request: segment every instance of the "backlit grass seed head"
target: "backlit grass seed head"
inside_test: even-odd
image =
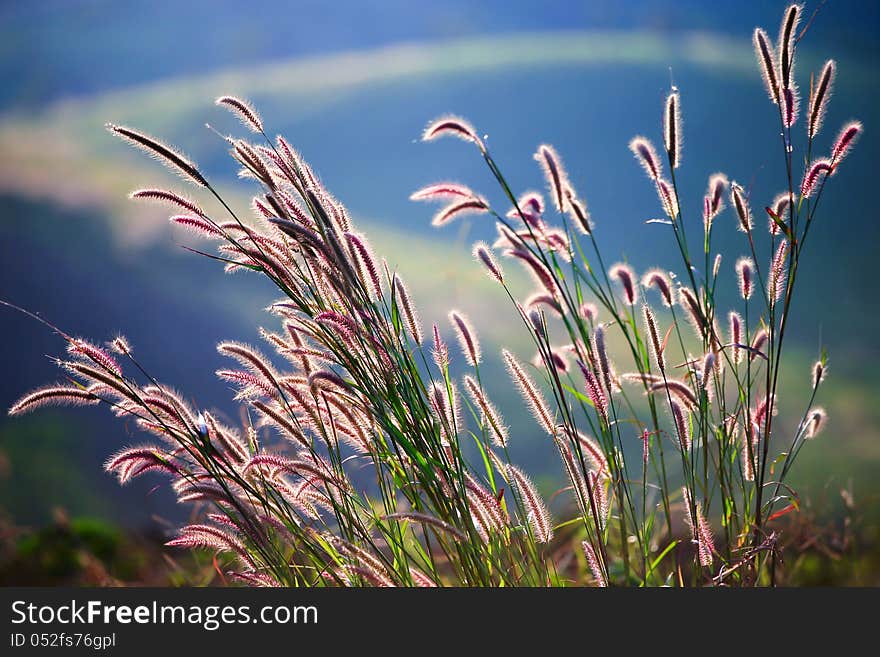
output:
[[[740,293],[742,298],[747,301],[751,298],[754,289],[755,269],[753,261],[747,257],[740,257],[735,266],[738,279]]]
[[[758,63],[768,94],[773,103],[778,105],[780,102],[780,88],[776,54],[768,36],[764,30],[760,28],[756,28],[753,35],[753,42]]]
[[[432,330],[433,332],[433,345],[432,356],[435,363],[441,371],[445,371],[449,365],[449,358],[448,347],[446,343],[440,335],[439,330],[435,323]]]
[[[447,201],[451,199],[473,199],[476,195],[467,187],[456,183],[446,182],[441,182],[423,188],[413,193],[409,198],[414,201]]]
[[[203,218],[205,215],[199,206],[192,201],[174,192],[162,189],[148,188],[134,191],[128,197],[134,200],[151,200],[180,207]]]
[[[68,353],[72,355],[81,357],[96,364],[103,369],[118,378],[122,378],[122,369],[115,359],[102,349],[90,343],[83,339],[77,338],[68,342],[67,349]]]
[[[618,263],[613,265],[609,270],[609,276],[613,279],[617,279],[621,284],[623,291],[623,299],[626,304],[632,306],[638,301],[638,291],[635,274],[631,267],[623,263]]]
[[[744,350],[739,345],[743,344],[743,323],[742,318],[736,311],[731,311],[728,316],[729,322],[729,332],[730,342],[732,346],[732,360],[735,365],[741,362]]]
[[[629,148],[637,160],[652,180],[657,181],[662,174],[662,168],[654,146],[648,139],[642,136],[635,136],[629,143]]]
[[[853,121],[843,126],[838,134],[832,147],[831,154],[831,159],[836,165],[840,163],[849,152],[863,131],[863,127],[861,123],[857,121]]]
[[[815,438],[822,430],[827,422],[827,414],[823,407],[814,407],[808,412],[805,429],[805,438],[810,439]]]
[[[589,568],[598,587],[607,587],[608,585],[599,560],[593,547],[588,541],[583,541],[582,545]]]
[[[682,449],[686,452],[691,448],[691,439],[686,412],[679,402],[673,398],[670,403],[670,409],[677,438]]]
[[[608,356],[605,337],[605,331],[603,326],[599,325],[594,329],[593,336],[593,347],[599,369],[599,373],[606,392],[611,395],[612,387],[612,376],[611,367]]]
[[[561,306],[554,296],[542,291],[538,291],[525,299],[523,305],[526,310],[531,310],[543,306],[550,309],[556,314],[562,316],[562,310]]]
[[[201,186],[208,187],[206,180],[199,171],[197,166],[185,156],[147,134],[125,127],[108,123],[106,126],[108,130],[140,148],[185,178]]]
[[[68,386],[47,386],[31,391],[17,400],[10,408],[8,412],[10,416],[21,415],[48,405],[87,405],[99,403],[100,399],[87,390]]]
[[[595,323],[598,318],[598,309],[596,305],[589,302],[584,302],[578,309],[578,313],[581,318],[590,323]]]
[[[706,230],[708,231],[713,219],[724,209],[724,197],[729,185],[728,177],[721,172],[713,174],[709,177],[707,189],[704,201],[704,222]]]
[[[786,127],[792,127],[796,121],[799,115],[800,103],[800,97],[798,89],[795,85],[790,88],[786,88],[782,90],[783,99],[783,118]]]
[[[565,190],[567,212],[580,232],[585,235],[591,235],[593,230],[593,225],[589,211],[585,202],[577,197],[575,191],[569,185]]]
[[[750,345],[750,360],[754,360],[759,354],[763,354],[763,350],[769,339],[769,335],[765,328],[760,328],[755,334]]]
[[[767,281],[767,292],[768,300],[771,306],[778,302],[784,292],[787,276],[787,261],[786,257],[789,249],[789,245],[787,241],[782,241],[777,248],[769,267]]]
[[[827,373],[827,367],[825,363],[820,360],[813,365],[812,372],[812,383],[813,389],[816,389],[824,380]]]
[[[482,241],[478,241],[473,245],[472,252],[473,257],[483,265],[491,277],[499,282],[503,283],[503,272],[499,264],[494,257],[488,245]]]
[[[455,201],[444,207],[434,215],[432,222],[432,226],[438,227],[442,226],[463,215],[472,214],[484,214],[488,212],[489,206],[485,200],[478,198],[472,198],[459,201]]]
[[[466,375],[464,379],[466,389],[473,403],[479,408],[482,413],[487,430],[492,439],[493,443],[498,447],[506,447],[509,439],[509,433],[507,427],[503,424],[503,419],[493,404],[490,402],[478,383],[472,376]]]
[[[710,526],[703,515],[701,502],[696,502],[692,504],[689,490],[686,487],[682,489],[683,493],[686,523],[691,529],[694,543],[697,545],[698,557],[701,566],[708,567],[712,565],[713,561],[714,539]],[[693,505],[693,517],[691,509]]]
[[[560,156],[550,144],[541,144],[533,157],[540,165],[544,173],[545,178],[557,211],[564,212],[567,204],[565,190],[570,187],[567,174],[564,168]]]
[[[780,221],[788,225],[790,217],[790,196],[789,192],[780,192],[773,200],[769,207]],[[768,218],[768,229],[770,234],[774,236],[779,235],[781,231],[779,224],[771,217]]]
[[[816,190],[820,182],[832,172],[834,166],[831,160],[825,158],[821,158],[813,161],[806,170],[804,176],[801,186],[801,197],[806,198],[811,197]]]
[[[679,213],[679,208],[673,187],[667,180],[661,178],[656,181],[656,186],[658,197],[665,212],[669,218],[675,220]]]
[[[108,344],[113,352],[122,355],[131,355],[131,348],[127,339],[121,335],[120,334]]]
[[[202,237],[210,239],[225,239],[224,233],[208,220],[198,216],[180,215],[170,216],[169,221],[174,224],[182,227]]]
[[[536,541],[540,543],[549,543],[553,536],[553,531],[550,513],[534,485],[525,473],[517,467],[511,465],[506,468],[507,478],[516,488],[521,498],[527,514],[527,521],[531,527]]]
[[[717,253],[715,257],[713,262],[712,273],[713,278],[717,278],[718,274],[720,270],[723,259],[721,253]]]
[[[417,344],[421,344],[423,340],[423,336],[420,319],[418,313],[407,288],[403,281],[396,274],[394,278],[395,292],[404,320],[412,338]]]
[[[665,103],[663,119],[664,135],[664,140],[665,146],[669,159],[671,168],[674,169],[680,166],[682,145],[681,113],[680,108],[680,95],[678,91],[673,91],[668,95]]]
[[[679,290],[678,300],[680,305],[685,312],[687,320],[690,323],[698,337],[702,338],[708,333],[708,329],[704,312],[700,303],[695,295],[689,288],[682,286]]]
[[[777,45],[781,86],[783,90],[793,87],[794,53],[797,27],[802,14],[802,6],[798,4],[790,4],[783,16]]]
[[[811,95],[810,102],[808,126],[808,137],[812,140],[822,127],[823,122],[827,109],[828,102],[832,94],[833,84],[836,73],[836,63],[832,60],[828,60],[824,65],[822,70],[816,82]]]
[[[511,377],[530,409],[536,420],[549,435],[555,435],[555,423],[549,407],[534,382],[511,352],[506,349],[502,351],[502,355]]]
[[[481,362],[481,353],[480,344],[475,331],[467,317],[459,311],[454,310],[449,313],[448,317],[456,332],[463,353],[470,366],[475,367]]]
[[[663,305],[671,308],[673,301],[672,284],[667,274],[659,269],[651,269],[642,276],[641,283],[644,288],[656,288],[660,295]]]
[[[645,322],[645,326],[650,339],[651,350],[657,367],[660,372],[665,372],[666,368],[666,364],[662,342],[658,330],[656,318],[652,310],[648,304],[643,304],[643,313]]]
[[[579,359],[578,364],[584,377],[586,392],[603,424],[606,427],[610,426],[610,419],[609,414],[608,401],[606,396],[599,381],[593,372]]]
[[[453,115],[450,115],[440,118],[430,123],[423,132],[422,137],[422,141],[432,141],[444,136],[453,136],[466,141],[474,143],[483,151],[485,151],[485,146],[472,125],[464,119]]]
[[[732,181],[730,188],[731,202],[737,214],[739,230],[746,233],[750,232],[752,228],[752,217],[747,198],[743,189],[738,183]]]
[[[225,107],[234,113],[244,126],[248,128],[252,131],[259,134],[263,133],[263,126],[261,118],[254,108],[244,100],[231,96],[222,96],[216,99],[215,104],[219,106]]]

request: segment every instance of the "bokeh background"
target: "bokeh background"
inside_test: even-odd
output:
[[[520,345],[510,309],[469,258],[470,241],[493,236],[485,222],[461,222],[440,232],[429,227],[431,209],[407,201],[412,190],[441,178],[464,182],[501,201],[477,153],[460,143],[421,144],[417,138],[428,119],[451,111],[476,123],[516,191],[543,185],[531,153],[544,140],[557,146],[581,195],[588,200],[605,253],[623,256],[640,267],[677,265],[671,237],[661,226],[643,224],[659,213],[656,197],[625,146],[634,133],[660,140],[660,105],[671,84],[681,89],[685,131],[684,162],[679,175],[686,211],[697,218],[707,176],[720,169],[750,188],[756,213],[785,185],[775,112],[763,90],[749,42],[754,25],[775,33],[785,3],[773,1],[710,2],[645,0],[564,2],[351,0],[262,2],[142,0],[47,0],[0,3],[0,297],[38,312],[69,332],[102,340],[123,332],[156,377],[179,388],[200,407],[221,409],[232,422],[240,415],[227,388],[212,375],[222,362],[213,345],[223,338],[257,341],[257,326],[275,321],[262,310],[274,297],[266,281],[249,275],[224,276],[218,264],[184,252],[192,238],[172,232],[160,209],[127,202],[127,192],[144,185],[185,185],[104,131],[105,121],[134,125],[177,144],[205,169],[237,207],[246,209],[251,189],[237,178],[222,143],[204,124],[229,132],[239,126],[211,101],[224,92],[246,97],[258,105],[269,130],[287,135],[413,289],[426,323],[443,320],[453,305],[470,313],[490,354],[502,344]],[[866,135],[829,186],[804,262],[787,353],[781,426],[791,429],[807,400],[810,364],[824,345],[830,353],[830,375],[818,401],[830,411],[830,428],[803,452],[793,482],[831,524],[845,512],[839,490],[850,491],[862,522],[872,526],[879,514],[880,403],[878,278],[876,272],[880,223],[876,208],[876,159],[880,150],[880,4],[854,0],[832,0],[823,7],[798,52],[797,76],[803,89],[827,57],[839,61],[838,81],[819,143],[822,150],[845,120],[860,118]],[[5,538],[67,518],[160,535],[182,513],[153,479],[121,488],[100,467],[109,452],[140,439],[131,428],[96,410],[47,410],[18,420],[0,416],[0,502]],[[59,354],[64,344],[41,325],[5,309],[0,312],[0,404],[5,409],[25,390],[58,377],[47,355]],[[562,476],[551,447],[541,440],[505,384],[494,395],[517,431],[513,455],[550,487]],[[746,248],[729,212],[718,219],[717,247],[726,254],[724,295],[734,298],[733,261]],[[486,368],[502,375],[496,358]]]

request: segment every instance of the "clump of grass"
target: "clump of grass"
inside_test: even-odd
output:
[[[531,364],[505,348],[499,357],[567,473],[570,518],[554,517],[528,474],[511,461],[506,447],[524,432],[506,426],[481,377],[481,364],[499,356],[482,351],[477,329],[459,310],[448,316],[461,348],[453,355],[436,325],[426,333],[403,279],[375,254],[340,202],[322,185],[303,158],[281,137],[271,140],[254,108],[231,95],[217,99],[263,142],[227,138],[231,157],[259,189],[247,222],[227,204],[194,162],[143,132],[111,125],[109,129],[172,167],[220,203],[217,215],[173,192],[149,188],[131,196],[174,206],[173,221],[218,244],[217,260],[229,271],[248,270],[267,276],[283,296],[268,309],[280,322],[279,332],[261,330],[276,359],[249,345],[226,341],[217,348],[231,363],[217,372],[249,409],[247,426],[230,428],[152,376],[123,337],[106,348],[58,331],[68,345],[63,382],[27,394],[10,409],[16,415],[49,403],[102,403],[155,439],[125,448],[105,463],[122,483],[155,470],[169,476],[180,502],[201,507],[204,521],[182,527],[168,546],[215,549],[236,559],[231,577],[251,585],[499,586],[524,585],[751,585],[775,582],[778,537],[767,524],[799,503],[785,481],[801,449],[826,423],[825,411],[813,404],[827,371],[824,353],[813,368],[811,397],[792,436],[774,426],[782,389],[780,364],[799,264],[826,185],[863,129],[857,122],[844,127],[825,158],[812,159],[837,67],[826,63],[811,94],[804,154],[793,147],[799,97],[793,73],[801,8],[792,4],[786,11],[775,47],[761,28],[754,32],[758,64],[780,120],[781,152],[787,187],[767,208],[769,231],[755,222],[749,192],[722,173],[713,173],[696,215],[679,196],[675,172],[683,164],[682,91],[671,89],[662,109],[663,158],[645,136],[634,137],[629,147],[658,193],[663,226],[682,258],[683,276],[649,268],[641,277],[628,262],[607,267],[600,248],[602,221],[594,222],[554,146],[543,144],[535,152],[552,202],[535,191],[516,196],[477,130],[464,120],[450,115],[428,125],[423,140],[454,136],[477,148],[511,207],[505,211],[465,186],[440,182],[413,193],[413,200],[443,202],[432,223],[441,228],[464,214],[478,214],[498,227],[496,244],[475,243],[472,254],[515,307],[538,354]],[[726,196],[742,235],[744,255],[728,268],[712,249],[712,229],[723,214]],[[537,289],[521,302],[505,278],[498,254],[525,268]],[[736,309],[719,308],[715,293],[721,277],[736,277],[742,294]],[[582,567],[563,569],[553,542],[568,541]],[[461,358],[468,370],[460,382],[450,374],[450,360]],[[702,253],[691,251],[687,233],[701,229]],[[768,243],[774,257],[762,267],[757,244]],[[479,458],[470,461],[463,446],[473,439]],[[624,344],[624,357],[613,358],[610,340]],[[354,483],[371,474],[364,491]]]

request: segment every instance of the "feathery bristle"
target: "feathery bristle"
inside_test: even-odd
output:
[[[487,244],[482,241],[478,241],[473,245],[472,254],[474,258],[483,264],[490,276],[499,282],[503,283],[503,272],[500,266],[493,256],[491,251]]]
[[[691,448],[691,438],[687,418],[684,410],[677,400],[672,399],[670,403],[670,408],[677,437],[682,449],[686,452]]]
[[[730,341],[732,345],[732,363],[739,364],[742,359],[744,350],[739,346],[743,344],[743,323],[742,318],[736,311],[731,311],[728,316],[729,322],[729,327]]]
[[[60,386],[47,386],[32,391],[17,400],[10,408],[8,412],[9,416],[21,415],[41,407],[49,405],[86,405],[99,403],[100,399],[89,391],[79,388]]]
[[[570,188],[568,177],[558,154],[550,144],[541,144],[533,157],[541,166],[555,206],[560,213],[566,210],[566,197],[565,190]]]
[[[107,129],[137,146],[182,175],[201,186],[208,187],[208,183],[199,171],[196,165],[178,152],[148,135],[129,128],[107,123]]]
[[[533,381],[510,351],[505,349],[501,352],[513,381],[519,389],[523,397],[528,404],[535,418],[545,431],[551,436],[555,434],[555,423],[549,407]]]
[[[665,146],[669,159],[671,168],[674,169],[680,166],[682,145],[681,115],[680,106],[680,95],[678,91],[673,91],[667,97],[665,104],[663,121]]]
[[[764,30],[760,28],[756,28],[753,35],[753,42],[757,59],[768,94],[773,103],[778,105],[780,102],[780,91],[775,53],[768,36]]]
[[[828,103],[832,92],[834,79],[836,74],[836,63],[832,60],[828,60],[825,64],[813,89],[810,100],[809,118],[808,125],[808,138],[813,139],[822,126]]]
[[[821,360],[815,363],[812,369],[812,386],[814,390],[823,382],[827,372],[827,365]]]
[[[665,372],[666,368],[665,356],[657,325],[656,318],[652,310],[648,304],[643,304],[643,312],[645,321],[645,325],[650,338],[651,350],[654,357],[656,366],[661,373]]]
[[[629,148],[651,179],[657,181],[663,172],[655,149],[652,143],[646,138],[642,136],[635,136],[629,143]]]
[[[487,425],[494,444],[498,447],[506,447],[509,439],[509,435],[507,427],[503,424],[503,420],[494,405],[490,402],[478,383],[473,377],[466,375],[464,381],[469,395],[474,403],[482,412],[484,420]]]
[[[598,587],[607,587],[608,584],[598,558],[591,544],[587,541],[583,541],[582,545],[589,568]]]
[[[810,439],[815,438],[821,431],[824,427],[827,421],[827,414],[823,407],[814,407],[808,412],[805,429],[805,438]]]
[[[737,214],[739,222],[739,228],[742,232],[749,233],[752,228],[752,218],[750,209],[743,189],[737,182],[732,182],[730,186],[731,202]]]
[[[215,104],[219,106],[223,106],[231,110],[244,125],[254,132],[261,134],[263,133],[263,125],[260,116],[252,106],[243,100],[232,96],[222,96],[216,99]]]
[[[644,288],[656,288],[660,294],[663,304],[667,307],[671,307],[673,302],[671,282],[666,273],[659,269],[651,269],[642,276],[641,283]]]
[[[509,480],[516,488],[519,493],[528,515],[527,520],[532,529],[536,541],[540,543],[549,543],[553,535],[553,530],[549,512],[533,483],[524,472],[515,466],[509,465],[506,469],[506,473]]]
[[[783,240],[779,245],[771,261],[767,278],[767,290],[768,300],[771,307],[781,298],[784,291],[787,277],[786,257],[789,249],[789,243]]]
[[[736,263],[735,267],[738,279],[740,293],[742,298],[747,301],[751,298],[754,287],[755,269],[753,261],[747,257],[740,257]]]
[[[834,165],[831,160],[824,158],[820,158],[812,162],[806,170],[804,176],[801,187],[801,197],[808,198],[812,196],[818,185],[820,180],[826,177],[833,171]]]
[[[635,274],[631,267],[623,263],[615,263],[609,270],[609,276],[616,279],[621,283],[624,293],[623,298],[626,304],[632,306],[638,301],[638,292]]]
[[[836,165],[840,163],[849,152],[856,141],[863,131],[862,123],[856,121],[852,121],[844,126],[838,134],[832,147],[830,160]]]
[[[463,140],[471,142],[477,145],[481,150],[485,150],[485,146],[472,125],[464,119],[456,116],[449,115],[436,120],[430,123],[423,132],[422,137],[422,141],[431,141],[444,136],[453,136]]]

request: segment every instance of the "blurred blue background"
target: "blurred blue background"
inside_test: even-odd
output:
[[[491,354],[503,343],[518,344],[509,308],[468,257],[471,240],[492,238],[491,227],[477,220],[435,231],[429,227],[431,209],[407,201],[412,190],[441,178],[461,181],[501,201],[478,155],[461,143],[421,144],[417,138],[428,119],[452,111],[475,122],[516,191],[544,185],[531,156],[539,142],[554,143],[591,210],[606,257],[624,256],[641,269],[678,266],[669,233],[644,221],[659,214],[656,197],[625,146],[635,133],[660,141],[660,108],[671,83],[681,89],[685,138],[680,180],[687,218],[697,219],[708,174],[721,170],[751,189],[755,216],[785,185],[775,108],[766,100],[749,41],[756,24],[775,35],[784,2],[402,2],[51,1],[2,3],[0,18],[0,297],[41,313],[69,332],[103,341],[122,331],[155,376],[181,389],[201,407],[222,409],[231,422],[241,414],[212,372],[223,364],[213,345],[222,338],[256,340],[258,324],[274,325],[262,310],[274,297],[266,281],[244,275],[226,278],[215,263],[187,254],[178,246],[193,239],[171,232],[160,208],[131,205],[125,194],[140,186],[167,185],[186,192],[185,185],[105,133],[104,122],[128,123],[176,143],[205,169],[239,208],[246,209],[251,189],[237,178],[222,143],[203,124],[239,132],[236,122],[211,102],[223,92],[247,97],[259,107],[269,132],[286,134],[413,288],[425,322],[441,322],[452,305],[470,312]],[[866,135],[828,187],[803,266],[786,367],[781,427],[790,431],[807,400],[809,366],[823,345],[830,351],[830,375],[819,399],[832,417],[827,433],[804,450],[795,482],[806,496],[819,497],[851,484],[858,503],[876,513],[880,456],[880,391],[876,257],[880,226],[875,200],[876,158],[880,150],[879,3],[833,0],[822,9],[799,50],[797,74],[803,90],[827,57],[839,61],[839,77],[818,147],[824,150],[843,121],[858,117],[866,124]],[[121,489],[100,468],[110,451],[144,439],[100,410],[49,410],[19,419],[0,418],[0,507],[18,523],[44,523],[55,505],[136,526],[179,515],[154,478]],[[0,313],[0,406],[7,407],[24,391],[58,376],[48,357],[64,349],[60,341],[36,323],[5,310]],[[562,475],[553,452],[525,416],[510,410],[515,457],[549,481]],[[725,253],[723,298],[734,299],[733,262],[746,248],[729,212],[718,218],[716,247]],[[501,381],[494,395],[503,409],[519,406]],[[497,358],[486,367],[501,374]]]

